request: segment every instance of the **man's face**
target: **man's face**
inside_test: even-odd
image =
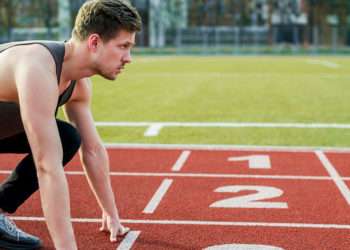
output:
[[[115,80],[117,76],[122,70],[127,63],[131,63],[131,50],[135,43],[135,32],[131,33],[127,31],[122,30],[118,32],[116,37],[112,39],[105,43],[100,43],[100,47],[98,53],[98,58],[96,63],[96,67],[97,73],[107,79],[111,80]]]

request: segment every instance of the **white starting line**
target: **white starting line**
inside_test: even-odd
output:
[[[121,223],[135,224],[158,225],[180,225],[203,226],[211,226],[234,227],[257,227],[280,228],[298,228],[315,229],[338,230],[350,230],[350,225],[338,224],[324,224],[302,223],[281,222],[277,223],[263,222],[253,222],[219,221],[208,221],[186,220],[148,220],[126,219],[121,219]],[[129,231],[120,243],[116,249],[117,250],[127,250],[132,249],[133,246],[141,233],[141,231]],[[9,218],[18,221],[45,222],[45,217],[25,217],[13,216]],[[70,220],[74,223],[100,223],[102,219],[98,218],[73,218]]]
[[[250,222],[228,221],[211,221],[189,220],[149,220],[127,219],[121,219],[121,223],[135,224],[158,225],[184,225],[207,226],[218,226],[241,227],[262,227],[285,228],[308,228],[327,229],[331,229],[350,230],[350,225],[342,224],[329,224],[307,223],[279,222],[278,223],[272,222]],[[24,221],[45,222],[45,217],[29,217],[15,216],[11,216],[10,219],[17,221]],[[74,223],[100,223],[102,219],[98,218],[73,218],[70,220]]]
[[[299,180],[322,181],[330,181],[335,180],[329,176],[303,176],[281,175],[259,175],[237,174],[216,174],[194,173],[176,173],[168,172],[170,173],[163,172],[159,173],[147,172],[110,172],[110,176],[128,176],[133,177],[131,176],[142,177],[166,177],[171,178],[169,177],[202,178],[214,178],[237,179],[262,179],[285,180]],[[85,173],[82,171],[65,171],[65,175],[80,176],[85,176]],[[8,175],[8,174],[12,173],[12,170],[0,170],[0,174]],[[350,177],[341,177],[341,180],[346,181],[350,181]]]

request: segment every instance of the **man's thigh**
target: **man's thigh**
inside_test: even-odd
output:
[[[14,136],[18,137],[16,136],[24,132],[23,124],[21,119],[20,110],[18,104],[9,102],[4,102],[0,101],[0,140]],[[5,141],[8,142],[8,140]]]
[[[23,132],[12,136],[1,139],[0,140],[0,153],[29,153],[31,152],[28,140],[26,134]]]

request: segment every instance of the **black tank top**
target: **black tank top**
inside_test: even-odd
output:
[[[0,139],[2,139],[19,133],[24,132],[24,130],[20,114],[20,108],[18,104],[13,102],[4,102],[0,101]],[[27,41],[23,42],[13,42],[0,45],[0,53],[10,48],[17,46],[21,46],[33,44],[39,44],[43,46],[48,49],[54,60],[56,65],[57,82],[60,82],[61,71],[65,53],[65,47],[63,42],[45,41]],[[74,79],[59,97],[56,109],[55,115],[57,115],[58,108],[66,103],[70,98],[73,92],[76,82]]]

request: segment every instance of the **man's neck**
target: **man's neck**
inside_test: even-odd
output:
[[[62,71],[61,75],[62,81],[78,80],[84,78],[89,77],[95,74],[95,73],[91,66],[89,55],[85,43],[80,42],[72,39],[65,43],[65,52],[64,61],[62,67]]]

